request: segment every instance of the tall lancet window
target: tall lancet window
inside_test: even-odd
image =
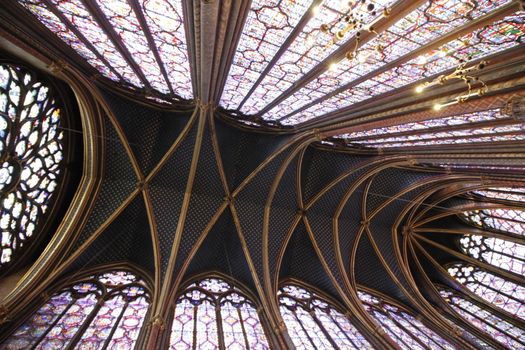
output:
[[[170,350],[195,349],[270,349],[255,305],[240,289],[223,280],[215,277],[200,280],[189,285],[176,300],[175,312],[171,329]]]
[[[525,188],[513,187],[499,187],[495,188],[491,188],[484,190],[476,190],[472,192],[475,195],[483,197],[487,199],[493,199],[525,203]]]
[[[359,290],[358,294],[365,308],[377,321],[391,338],[403,349],[419,349],[423,350],[430,349],[455,349],[455,347],[449,343],[435,332],[427,327],[412,315],[406,311],[399,307],[387,302],[381,298]]]
[[[35,74],[22,67],[0,62],[0,229],[1,235],[0,258],[0,269],[10,264],[37,233],[42,223],[43,215],[48,211],[53,194],[57,188],[63,165],[63,134],[60,128],[62,111],[52,88]]]
[[[525,307],[524,303],[525,287],[517,283],[516,279],[525,274],[525,236],[523,215],[524,211],[505,209],[491,209],[463,213],[462,218],[471,224],[485,231],[482,235],[473,235],[465,234],[459,241],[461,250],[470,257],[498,268],[491,272],[471,263],[457,263],[448,267],[448,272],[471,291],[493,305],[500,308],[517,317],[525,319]],[[521,189],[511,188],[493,188],[488,190],[478,191],[474,194],[489,200],[497,200],[521,202],[523,198]]]
[[[505,236],[500,236],[503,238],[488,237],[477,235],[464,235],[460,240],[460,245],[463,252],[470,256],[483,262],[488,263],[502,269],[521,275],[525,274],[525,240],[520,244],[515,241],[505,240]]]
[[[449,273],[470,290],[491,304],[504,310],[524,320],[525,320],[525,288],[522,286],[472,265],[461,263],[452,265],[448,269]]]
[[[475,226],[484,229],[500,231],[518,235],[525,235],[525,211],[522,210],[500,208],[498,209],[485,209],[466,212],[463,215],[464,219]]]
[[[47,349],[133,349],[149,306],[149,294],[143,281],[132,273],[121,271],[114,271],[94,275],[62,289],[51,296],[49,300],[30,317],[8,338],[0,346],[1,350]]]
[[[280,289],[279,294],[279,301],[281,313],[288,330],[288,333],[297,349],[372,349],[370,344],[352,324],[348,318],[322,297],[313,292],[299,286],[292,284],[287,284]]]
[[[495,340],[510,349],[525,349],[525,329],[519,327],[510,320],[506,319],[500,315],[496,314],[484,306],[468,297],[446,288],[440,288],[440,294],[449,304],[452,308],[470,324],[486,333]]]

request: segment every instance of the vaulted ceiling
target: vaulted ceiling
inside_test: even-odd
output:
[[[84,120],[85,176],[93,185],[78,190],[85,201],[77,214],[77,230],[62,231],[68,242],[52,241],[60,274],[104,263],[130,261],[150,273],[156,286],[153,305],[162,312],[173,292],[189,276],[216,269],[249,285],[265,303],[272,303],[279,281],[287,277],[303,280],[326,291],[349,306],[355,285],[371,287],[414,307],[432,296],[424,286],[433,281],[447,282],[438,266],[454,260],[455,236],[432,234],[444,228],[460,232],[468,228],[455,214],[487,206],[463,195],[478,188],[523,183],[525,160],[523,122],[502,111],[508,101],[525,96],[523,1],[369,1],[373,9],[356,4],[355,14],[364,27],[350,30],[339,40],[319,29],[323,23],[334,23],[333,31],[344,30],[344,6],[336,0],[212,1],[188,1],[5,0],[0,17],[4,48],[51,68],[55,75],[71,83],[78,95]],[[474,74],[430,84],[419,95],[413,89],[440,76],[458,73],[457,69]],[[474,85],[483,82],[468,94],[465,79]],[[86,108],[87,95],[93,104]]]

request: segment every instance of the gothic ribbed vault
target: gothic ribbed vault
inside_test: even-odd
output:
[[[143,347],[162,347],[162,333],[180,287],[194,276],[214,272],[243,283],[257,298],[275,335],[271,344],[284,348],[288,345],[276,295],[283,280],[296,280],[317,288],[348,310],[353,322],[377,348],[396,348],[358,301],[357,288],[375,290],[411,309],[459,349],[473,346],[457,335],[457,328],[436,311],[446,307],[434,284],[458,289],[458,283],[449,277],[445,266],[462,258],[457,235],[482,231],[457,218],[463,212],[506,206],[523,209],[523,204],[495,203],[470,196],[471,191],[504,186],[525,187],[525,151],[522,122],[502,114],[501,110],[511,99],[524,98],[523,1],[501,1],[491,7],[482,0],[471,17],[461,17],[450,31],[418,46],[417,51],[405,53],[373,71],[366,71],[355,81],[339,81],[327,91],[327,65],[357,44],[354,36],[316,60],[293,83],[278,85],[279,94],[271,95],[272,69],[279,69],[280,60],[295,38],[299,38],[312,14],[306,10],[324,2],[292,0],[288,4],[303,3],[304,11],[289,19],[291,26],[274,55],[264,58],[268,64],[253,81],[234,84],[231,71],[243,65],[238,56],[246,35],[245,20],[254,20],[250,9],[261,1],[179,1],[183,24],[187,61],[180,65],[181,84],[173,82],[169,65],[160,65],[156,79],[171,82],[164,92],[150,77],[112,28],[96,1],[80,0],[99,23],[142,83],[125,82],[127,73],[111,68],[108,79],[26,10],[31,6],[46,6],[59,15],[60,0],[28,1],[7,0],[0,5],[0,44],[4,50],[68,83],[78,98],[84,146],[82,179],[67,212],[48,246],[14,291],[4,300],[2,313],[11,317],[34,307],[23,300],[37,300],[49,285],[80,271],[123,263],[143,272],[152,282],[149,334]],[[462,83],[441,85],[420,95],[413,94],[413,86],[434,75],[429,74],[403,85],[396,83],[381,92],[331,110],[323,104],[332,97],[393,68],[400,67],[425,52],[438,49],[452,39],[504,20],[519,28],[514,44],[472,58],[472,64],[489,61],[488,67],[476,76],[489,86],[484,94],[436,111],[431,106],[458,98],[464,89]],[[476,138],[469,128],[498,127],[517,128],[501,132],[516,138],[432,144],[424,133],[451,132],[430,139]],[[491,114],[474,126],[454,124],[432,126],[432,130],[389,127],[486,112]],[[391,3],[392,15],[378,20],[376,34],[388,31],[399,20],[427,2],[403,0]],[[156,30],[146,17],[137,16],[146,29],[144,42],[153,46]],[[134,12],[140,13],[142,1],[129,0]],[[500,346],[491,337],[480,335],[490,346]],[[373,33],[365,33],[361,46],[374,39]],[[416,140],[424,140],[418,145],[389,145]],[[510,279],[523,284],[523,277],[508,273]],[[464,321],[461,326],[479,335],[473,326]],[[154,49],[156,61],[167,59]],[[99,55],[102,62],[111,61],[111,56]],[[455,67],[444,65],[443,72],[450,73]],[[384,141],[388,134],[402,139]],[[382,128],[387,131],[360,134]]]

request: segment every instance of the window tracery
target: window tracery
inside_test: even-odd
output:
[[[299,286],[292,284],[287,284],[280,289],[278,295],[281,313],[288,330],[288,333],[297,349],[310,349],[313,347],[327,349],[336,348],[336,346],[342,349],[372,349],[370,344],[352,324],[348,318],[340,312],[332,305],[313,292],[307,290]]]
[[[525,203],[525,188],[511,187],[498,187],[496,188],[491,188],[484,190],[476,190],[472,192],[475,195],[483,197],[487,199],[495,199],[519,202]]]
[[[177,299],[175,309],[170,338],[170,349],[210,349],[219,348],[221,343],[226,348],[270,349],[255,305],[237,288],[222,279],[212,277],[200,280],[189,285]]]
[[[493,237],[486,237],[478,235],[465,235],[460,240],[460,245],[463,252],[476,259],[490,264],[502,269],[513,272],[519,275],[525,274],[525,245],[502,239]]]
[[[465,286],[474,293],[478,295],[489,303],[506,311],[520,318],[525,319],[525,307],[523,299],[525,295],[525,287],[512,282],[480,268],[469,264],[459,263],[451,266],[448,269],[449,274]]]
[[[525,235],[525,211],[515,209],[500,208],[496,209],[485,209],[466,212],[463,213],[462,218],[466,220],[469,223],[480,228],[485,229],[494,230],[502,232],[506,232],[519,235]]]
[[[505,346],[510,349],[520,349],[525,347],[525,330],[518,327],[487,309],[477,304],[469,298],[447,288],[440,287],[439,292],[446,302],[461,316],[470,324],[477,328]]]
[[[8,264],[35,235],[44,215],[49,208],[51,199],[58,185],[63,166],[63,133],[60,129],[62,111],[52,89],[32,72],[20,66],[3,63],[0,67],[0,217],[1,243],[0,269]]]
[[[149,294],[145,287],[145,282],[130,272],[122,271],[113,271],[93,275],[58,291],[8,338],[0,345],[0,349],[10,350],[31,348],[38,349],[62,349],[67,347],[86,348],[113,348],[132,349],[136,341],[149,306]]]
[[[503,114],[498,109],[478,112],[462,114],[443,118],[432,119],[421,122],[414,122],[347,134],[339,135],[335,137],[343,139],[350,145],[355,145],[370,148],[393,148],[435,145],[447,145],[467,143],[508,141],[525,139],[524,133],[525,127]],[[503,122],[507,120],[508,125],[500,126],[485,126],[487,121],[497,121]]]
[[[379,95],[443,72],[457,66],[462,58],[467,57],[471,59],[481,59],[489,55],[509,49],[517,45],[525,39],[523,27],[525,16],[522,12],[510,16],[498,22],[475,31],[452,41],[425,55],[424,63],[420,63],[421,58],[417,57],[392,69],[381,73],[333,96],[325,95],[329,97],[305,109],[295,109],[295,105],[292,103],[294,111],[285,116],[279,115],[279,117],[270,114],[269,120],[284,118],[280,122],[284,125],[295,125],[366,100],[373,96]]]
[[[468,22],[470,16],[477,17],[494,10],[508,1],[479,1],[473,6],[460,1],[428,1],[405,17],[399,20],[378,36],[362,46],[356,59],[344,59],[337,63],[333,69],[327,69],[318,77],[277,105],[264,115],[264,119],[275,120],[289,116],[302,107],[306,106],[325,95],[341,89],[362,77],[379,69],[390,62],[400,58],[428,43],[442,35]],[[420,78],[426,68],[420,63],[411,67],[411,72],[407,74],[400,74],[395,82],[384,84],[378,84],[374,81],[374,89],[379,90],[408,83],[409,77]],[[338,103],[332,106],[328,103],[319,104],[315,109],[319,115],[344,104],[343,97],[332,98],[332,105],[337,99]],[[364,98],[371,95],[363,94],[362,89],[350,89],[349,93],[343,96],[355,95],[351,103],[355,103],[356,98]],[[285,124],[294,124],[297,120],[306,121],[305,117],[293,117]],[[376,76],[393,78],[391,73]],[[429,53],[425,60],[432,60],[433,55]],[[253,114],[251,110],[245,108],[244,113]],[[392,5],[382,0],[382,5]],[[418,58],[410,63],[422,60]],[[254,100],[252,104],[258,105]],[[382,77],[381,82],[386,79]]]
[[[358,291],[358,295],[362,302],[364,307],[378,322],[392,339],[403,349],[455,349],[451,344],[426,326],[412,315],[398,307],[378,297],[362,291]]]

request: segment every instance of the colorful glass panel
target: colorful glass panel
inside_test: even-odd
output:
[[[180,0],[140,0],[138,8],[133,8],[127,0],[105,1],[98,1],[94,4],[105,18],[97,18],[81,0],[49,0],[49,4],[41,0],[18,0],[22,5],[30,11],[46,26],[76,51],[102,74],[113,80],[118,80],[122,77],[125,81],[139,88],[144,88],[144,83],[131,66],[132,61],[154,90],[164,94],[171,93],[170,86],[176,94],[187,99],[193,97],[185,31],[183,23],[182,4]],[[106,20],[118,38],[114,43],[110,38],[114,37],[103,29]],[[165,69],[169,81],[165,80],[161,70],[161,65]],[[143,18],[148,28],[143,28],[139,18]],[[154,49],[159,52],[160,62],[155,55]],[[151,35],[151,40],[147,39],[146,32]]]
[[[137,339],[143,324],[147,312],[149,307],[149,301],[144,297],[139,297],[132,301],[128,302],[127,306],[115,331],[108,344],[108,349],[132,349]]]
[[[467,298],[462,296],[457,293],[450,290],[441,289],[440,294],[458,314],[464,318],[468,323],[473,325],[510,349],[521,349],[525,347],[525,330],[510,323],[486,309],[481,307]]]
[[[144,290],[144,282],[131,273],[122,271],[94,275],[82,282],[77,283],[52,296],[48,302],[43,306],[0,345],[1,350],[36,349],[62,349],[68,346],[81,349],[97,349],[109,345],[109,348],[133,348],[149,305],[148,293]],[[121,279],[125,276],[126,280]]]
[[[96,56],[96,54],[87,47],[85,43],[80,40],[71,30],[67,28],[65,24],[39,0],[19,0],[20,3],[34,14],[38,19],[67,44],[78,52],[87,62],[93,66],[102,74],[113,80],[119,80],[119,77],[114,73],[112,69]]]
[[[389,303],[378,297],[362,291],[358,291],[358,295],[365,308],[379,323],[390,337],[403,349],[455,349],[452,345],[432,330],[427,327],[413,316],[400,308]]]
[[[521,210],[505,209],[484,209],[482,210],[477,210],[463,213],[463,218],[468,222],[478,227],[486,229],[492,229],[500,231],[507,232],[519,235],[525,235],[525,211]]]
[[[491,304],[504,310],[520,318],[525,319],[525,307],[524,303],[525,297],[525,288],[505,279],[471,265],[463,264],[455,264],[447,269],[449,274],[464,285],[473,292],[481,297]]]
[[[334,307],[316,294],[296,285],[289,284],[282,287],[278,292],[281,314],[288,329],[288,333],[295,345],[299,349],[309,349],[315,346],[317,349],[334,348],[334,344],[341,349],[373,349],[368,342],[352,324],[348,318],[341,313]]]
[[[59,183],[63,165],[63,133],[60,129],[62,112],[52,90],[34,74],[23,68],[3,63],[0,67],[0,153],[3,161],[0,166],[0,220],[1,244],[0,267],[5,266],[12,261],[15,254],[33,237]]]
[[[221,104],[228,109],[236,109],[260,75],[305,13],[313,1],[263,0],[254,0],[245,23],[238,47],[226,82],[221,100]]]
[[[326,58],[337,49],[353,38],[357,31],[353,29],[347,32],[342,40],[337,41],[334,45],[329,45],[333,38],[329,35],[322,33],[320,28],[323,23],[330,23],[340,17],[347,7],[347,1],[323,1],[316,9],[312,17],[301,32],[295,39],[260,83],[241,109],[244,114],[256,114],[266,105],[271,102],[293,84]],[[392,5],[395,0],[376,0],[364,2],[354,1],[353,12],[356,17],[361,16],[364,23],[374,23],[376,18],[382,13],[383,9]],[[365,9],[370,5],[374,5],[377,10],[373,14]],[[344,28],[340,27],[332,30],[337,31]]]
[[[525,275],[525,245],[499,238],[479,236],[480,235],[466,235],[460,239],[460,245],[463,251],[470,256],[493,265],[502,269],[513,272],[520,275]]]
[[[349,145],[353,145],[374,148],[406,147],[419,146],[454,144],[484,142],[517,141],[525,140],[525,126],[521,124],[515,124],[509,119],[509,125],[485,127],[477,124],[492,120],[498,120],[503,121],[508,119],[496,110],[471,113],[462,115],[429,120],[421,122],[416,122],[369,130],[370,131],[339,135],[335,138],[344,138]],[[451,126],[455,127],[455,130],[443,130]],[[378,137],[387,133],[389,137]]]
[[[507,0],[497,1],[484,0],[476,2],[475,4],[457,0],[453,1],[428,1],[412,12],[395,23],[391,27],[363,46],[358,52],[358,56],[351,60],[345,59],[337,63],[333,68],[325,71],[306,85],[273,108],[264,115],[265,119],[272,120],[279,119],[335,90],[343,87],[395,60],[402,57],[445,34],[454,30],[469,21],[493,10],[507,2]],[[247,114],[249,111],[242,110]]]
[[[432,119],[418,122],[413,122],[395,125],[387,127],[373,129],[343,134],[336,136],[336,138],[342,138],[353,144],[361,144],[372,143],[382,135],[387,135],[390,137],[394,137],[398,134],[412,133],[422,131],[427,131],[431,134],[432,129],[448,128],[453,127],[465,126],[465,128],[481,123],[492,121],[507,119],[508,117],[504,115],[497,109],[464,114]]]
[[[525,171],[525,166],[509,166],[493,164],[470,164],[448,163],[438,162],[436,163],[424,164],[442,168],[452,168],[460,170],[480,171],[489,172],[493,170],[498,171],[512,171],[516,172]],[[491,159],[487,163],[493,163],[497,162],[497,160]],[[466,159],[463,159],[462,162],[467,163],[470,161]]]
[[[453,68],[457,67],[461,59],[480,59],[516,46],[523,42],[525,35],[525,12],[520,13],[510,16],[496,23],[477,30],[460,38],[456,39],[425,55],[423,60],[418,57],[365,81],[309,107],[303,111],[291,114],[280,122],[284,125],[292,125],[301,123],[339,109],[348,107],[356,103],[364,101],[370,98],[399,88]],[[267,117],[271,120],[279,119],[275,117]],[[444,51],[447,55],[441,55]]]
[[[117,33],[120,39],[129,51],[134,61],[137,62],[140,68],[153,88],[164,93],[169,93],[167,82],[163,79],[158,63],[155,58],[144,35],[142,28],[136,16],[131,7],[126,0],[116,0],[108,1],[96,0],[98,5],[112,26],[113,30]]]
[[[472,193],[483,197],[487,198],[520,202],[525,202],[525,188],[501,187],[496,188],[490,188],[486,190],[480,190],[472,191]]]
[[[183,19],[182,2],[178,0],[167,1],[163,0],[141,0],[140,4],[149,28],[154,40],[160,56],[168,75],[172,87],[176,94],[188,100],[193,97],[187,44],[186,43],[186,36]]]
[[[57,32],[54,30],[58,27],[68,28],[69,25],[74,25],[84,37],[97,51],[99,57],[104,57],[114,70],[128,82],[137,87],[143,87],[142,83],[119,52],[116,49],[106,34],[98,25],[89,12],[79,0],[51,0],[52,5],[64,16],[67,21],[67,25],[59,20],[45,4],[42,0],[19,0],[19,2],[29,10],[46,26],[74,49],[82,56],[87,59],[89,63],[93,64],[96,55],[87,48],[83,42],[76,37],[63,35],[61,31]],[[109,68],[101,68],[100,62],[93,65],[103,74],[111,79],[116,79]]]
[[[221,340],[227,349],[240,349],[244,348],[263,349],[269,349],[267,341],[255,307],[239,290],[225,281],[217,278],[207,278],[192,284],[186,288],[181,296],[177,299],[175,309],[170,338],[170,349],[217,349]],[[218,329],[223,329],[220,335]]]

